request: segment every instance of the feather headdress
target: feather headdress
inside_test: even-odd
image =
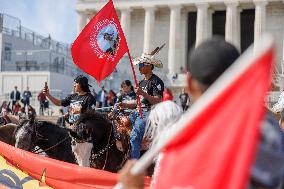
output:
[[[141,56],[134,59],[133,60],[134,65],[138,65],[140,63],[144,63],[151,64],[158,68],[162,68],[163,66],[162,62],[159,60],[155,59],[155,55],[165,46],[165,44],[161,45],[163,46],[157,47],[150,53],[143,53]]]

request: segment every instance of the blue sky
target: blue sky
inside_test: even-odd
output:
[[[76,29],[77,15],[75,10],[76,0],[0,0],[0,12],[5,13],[20,19],[23,26],[36,32],[44,36],[48,36],[50,34],[52,39],[70,44],[75,40],[76,36]]]

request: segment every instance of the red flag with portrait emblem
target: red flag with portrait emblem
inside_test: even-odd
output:
[[[85,27],[74,42],[71,48],[72,57],[75,64],[84,71],[95,78],[99,83],[113,72],[116,66],[125,53],[128,51],[127,43],[124,35],[117,15],[113,4],[112,0],[110,0],[91,20]]]

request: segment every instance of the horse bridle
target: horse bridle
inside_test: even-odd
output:
[[[112,141],[110,141],[112,133],[112,128],[113,130],[112,125],[110,131],[108,138],[108,142],[106,146],[102,149],[96,153],[94,154],[93,150],[92,152],[91,159],[92,162],[96,161],[94,160],[101,156],[105,153],[106,153],[106,156],[104,164],[102,168],[102,170],[104,170],[107,162],[108,156],[108,152],[110,148],[114,145],[115,141],[115,139]]]
[[[69,138],[71,137],[69,135],[63,139],[62,140],[58,142],[54,145],[43,150],[44,149],[37,149],[32,151],[33,153],[38,154],[49,151],[49,150],[53,149],[65,141]],[[35,141],[34,143],[38,142],[36,141],[44,140],[48,141],[49,140],[45,138],[40,134],[38,133],[36,128],[38,127],[38,123],[36,120],[34,124],[32,124],[33,128],[33,132],[35,137]],[[33,136],[32,138],[34,138]]]

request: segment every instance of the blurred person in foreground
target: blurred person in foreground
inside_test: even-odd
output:
[[[249,189],[275,189],[279,187],[283,181],[284,150],[284,138],[278,123],[275,118],[271,113],[267,113],[262,124],[260,129],[261,137],[256,156],[255,162],[251,170],[251,177],[247,187]],[[189,67],[190,75],[188,76],[187,85],[188,90],[192,97],[194,103],[209,87],[239,56],[239,53],[235,47],[221,38],[214,38],[204,42],[194,50],[191,53],[189,59]],[[144,188],[144,174],[133,176],[130,171],[134,164],[133,160],[125,166],[120,172],[120,177],[119,179],[122,184],[124,189],[128,189],[133,188],[140,189]]]

